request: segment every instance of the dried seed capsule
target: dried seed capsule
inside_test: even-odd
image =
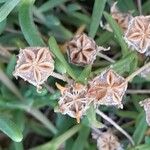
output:
[[[22,78],[26,81],[27,81],[37,87],[38,87],[42,84],[43,84],[46,79],[51,75],[54,69],[54,62],[50,53],[49,49],[44,47],[27,47],[29,48],[21,49],[19,54],[18,57],[17,64],[15,68],[14,74],[13,75],[17,78],[18,76]]]
[[[127,30],[129,23],[132,18],[131,14],[127,13],[123,13],[118,9],[116,5],[117,5],[116,1],[112,6],[110,12],[111,10],[111,14],[112,16],[118,24],[122,29],[124,32]]]
[[[109,131],[105,131],[107,132],[92,133],[92,135],[93,139],[97,140],[97,146],[98,150],[123,150],[122,146],[121,145],[118,140],[118,139],[114,134]]]
[[[127,30],[125,34],[125,37],[124,37],[129,46],[133,47],[136,50],[141,53],[145,53],[149,49],[150,45],[150,16],[138,16],[136,17],[131,20]]]
[[[98,76],[93,79],[89,84],[89,88],[87,94],[90,98],[95,98],[95,104],[108,105],[115,105],[122,108],[122,99],[124,95],[127,88],[127,82],[126,84],[125,79],[113,71],[113,70],[110,69],[103,72]]]
[[[97,46],[94,40],[89,37],[85,34],[81,34],[76,36],[69,42],[67,48],[68,46],[68,51],[67,51],[70,62],[77,65],[82,66],[90,64],[94,63],[93,62],[96,58],[97,50]]]
[[[62,96],[60,98],[59,103],[58,101],[59,107],[60,112],[64,114],[68,114],[70,116],[74,118],[76,118],[78,123],[80,122],[80,118],[84,115],[87,109],[88,109],[91,102],[91,99],[85,97],[87,91],[86,86],[83,85],[78,83],[74,83],[71,85],[67,85],[66,87],[62,87],[61,89],[60,85],[58,86],[56,86],[60,89]]]
[[[144,108],[146,115],[146,121],[149,126],[150,126],[150,98],[149,98],[145,99],[145,100],[140,102],[139,104],[143,107],[144,107]]]

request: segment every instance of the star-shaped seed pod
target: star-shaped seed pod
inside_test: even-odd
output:
[[[86,86],[83,85],[78,83],[74,83],[70,85],[68,85],[65,87],[61,87],[61,86],[57,84],[57,86],[60,90],[62,95],[58,103],[59,105],[59,109],[62,114],[67,114],[71,117],[76,118],[78,123],[79,123],[81,118],[85,113],[87,109],[88,109],[92,99],[85,97],[87,90]]]
[[[138,17],[134,17],[130,22],[127,30],[125,34],[125,37],[124,37],[129,46],[133,47],[136,50],[141,53],[145,53],[149,49],[150,45],[150,16],[136,16]]]
[[[127,88],[127,84],[125,80],[122,76],[118,75],[117,73],[110,69],[103,72],[98,76],[93,79],[89,84],[89,88],[87,94],[88,97],[96,99],[95,100],[95,104],[106,105],[113,105],[117,106],[121,108],[123,107],[122,103],[122,99],[124,95]]]
[[[145,99],[145,100],[140,102],[139,104],[143,107],[144,107],[144,108],[146,115],[146,121],[149,126],[150,126],[150,98],[149,98]]]
[[[70,61],[70,63],[80,66],[83,66],[88,65],[93,63],[96,58],[97,53],[102,50],[109,50],[109,48],[105,48],[100,46],[97,46],[94,40],[86,35],[86,34],[82,33],[84,34],[76,35],[69,43],[68,41],[67,50],[68,57]]]
[[[98,150],[123,150],[123,149],[120,143],[119,143],[118,139],[112,132],[108,130],[109,131],[103,132],[98,132],[100,133],[93,132],[92,134],[93,140],[94,138],[97,142],[97,146]]]
[[[115,2],[112,6],[110,12],[113,18],[118,24],[124,32],[127,30],[130,20],[133,18],[131,14],[129,13],[124,13],[120,11],[117,7],[117,2]]]
[[[21,49],[20,51],[14,73],[13,75],[17,78],[18,77],[20,77],[37,87],[37,88],[46,81],[49,76],[53,73],[54,67],[54,62],[52,58],[51,54],[48,48],[42,47],[27,47],[29,48]]]

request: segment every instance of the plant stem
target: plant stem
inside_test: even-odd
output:
[[[141,0],[137,0],[138,10],[139,10],[139,14],[142,15],[142,9]]]
[[[129,89],[125,92],[128,94],[150,94],[150,90],[145,89],[141,90],[135,90],[137,89],[133,90],[135,89]]]
[[[109,117],[99,110],[97,108],[96,113],[102,117],[102,118],[106,120],[110,123],[118,130],[128,138],[132,145],[136,145],[135,144],[131,136],[123,129]]]
[[[150,62],[146,64],[142,67],[134,72],[129,76],[126,78],[126,82],[127,82],[131,81],[134,77],[149,67],[150,67]]]
[[[50,75],[60,80],[62,80],[66,82],[68,80],[62,75],[54,72]]]
[[[98,51],[97,56],[98,56],[108,61],[108,62],[115,63],[115,60],[114,60],[106,55],[99,52]]]

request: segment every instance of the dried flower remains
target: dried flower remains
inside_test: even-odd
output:
[[[117,106],[121,108],[123,107],[122,103],[122,99],[124,95],[127,88],[127,83],[126,83],[124,78],[123,77],[119,75],[115,72],[112,70],[110,69],[103,72],[98,76],[93,79],[89,84],[88,94],[87,94],[90,98],[94,98],[95,100],[95,104],[106,105],[113,105]]]
[[[111,10],[111,14],[113,18],[118,24],[124,32],[127,30],[129,23],[132,18],[132,15],[129,13],[124,13],[119,10],[117,6],[117,2],[115,2],[112,6],[110,12]]]
[[[150,16],[139,16],[135,17],[131,20],[127,30],[125,34],[125,39],[129,46],[133,47],[136,50],[141,53],[145,53],[149,49],[150,45]]]
[[[117,137],[110,131],[105,131],[107,132],[93,133],[92,135],[93,139],[97,140],[97,146],[98,150],[123,150],[123,149],[120,143],[119,142]]]
[[[59,107],[60,112],[64,114],[68,114],[70,116],[74,118],[76,118],[78,123],[80,122],[80,118],[84,115],[87,109],[88,109],[91,102],[91,99],[90,99],[86,97],[85,96],[87,91],[87,87],[79,83],[74,83],[70,85],[65,86],[67,87],[62,87],[59,85],[56,86],[60,89],[62,96],[60,98],[59,103],[58,101]]]
[[[144,107],[144,108],[146,115],[146,121],[149,126],[150,126],[150,98],[149,98],[145,99],[145,100],[140,102],[139,104],[143,107]]]
[[[69,43],[68,41],[67,52],[68,56],[71,63],[79,66],[83,66],[88,65],[93,63],[96,58],[97,53],[102,50],[109,50],[109,48],[105,48],[100,46],[97,46],[94,40],[86,35],[87,34],[79,34],[81,35],[76,35]]]
[[[53,72],[54,68],[54,62],[52,58],[51,54],[48,48],[42,47],[27,47],[29,48],[21,49],[19,54],[18,57],[17,64],[15,68],[14,75],[17,79],[18,76],[22,78],[26,81],[27,81],[32,84],[38,88],[40,87],[40,85],[44,83],[47,79]]]

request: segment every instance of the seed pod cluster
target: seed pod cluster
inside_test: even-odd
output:
[[[28,47],[30,48],[21,49],[19,54],[18,57],[17,64],[15,68],[15,70],[13,74],[16,78],[19,77],[23,78],[26,82],[27,81],[37,87],[38,87],[42,84],[43,84],[52,73],[54,69],[54,62],[48,48],[42,47]]]
[[[96,106],[94,107],[101,105],[112,106],[116,106],[120,108],[122,108],[123,107],[122,102],[123,97],[127,88],[127,84],[125,81],[125,79],[112,70],[110,69],[103,72],[98,76],[91,80],[88,85],[83,85],[78,83],[74,83],[65,87],[58,87],[60,90],[62,95],[59,101],[59,106],[60,112],[64,113],[62,114],[67,114],[72,117],[77,119],[78,123],[80,119],[84,114],[85,114],[91,103],[92,103]]]

